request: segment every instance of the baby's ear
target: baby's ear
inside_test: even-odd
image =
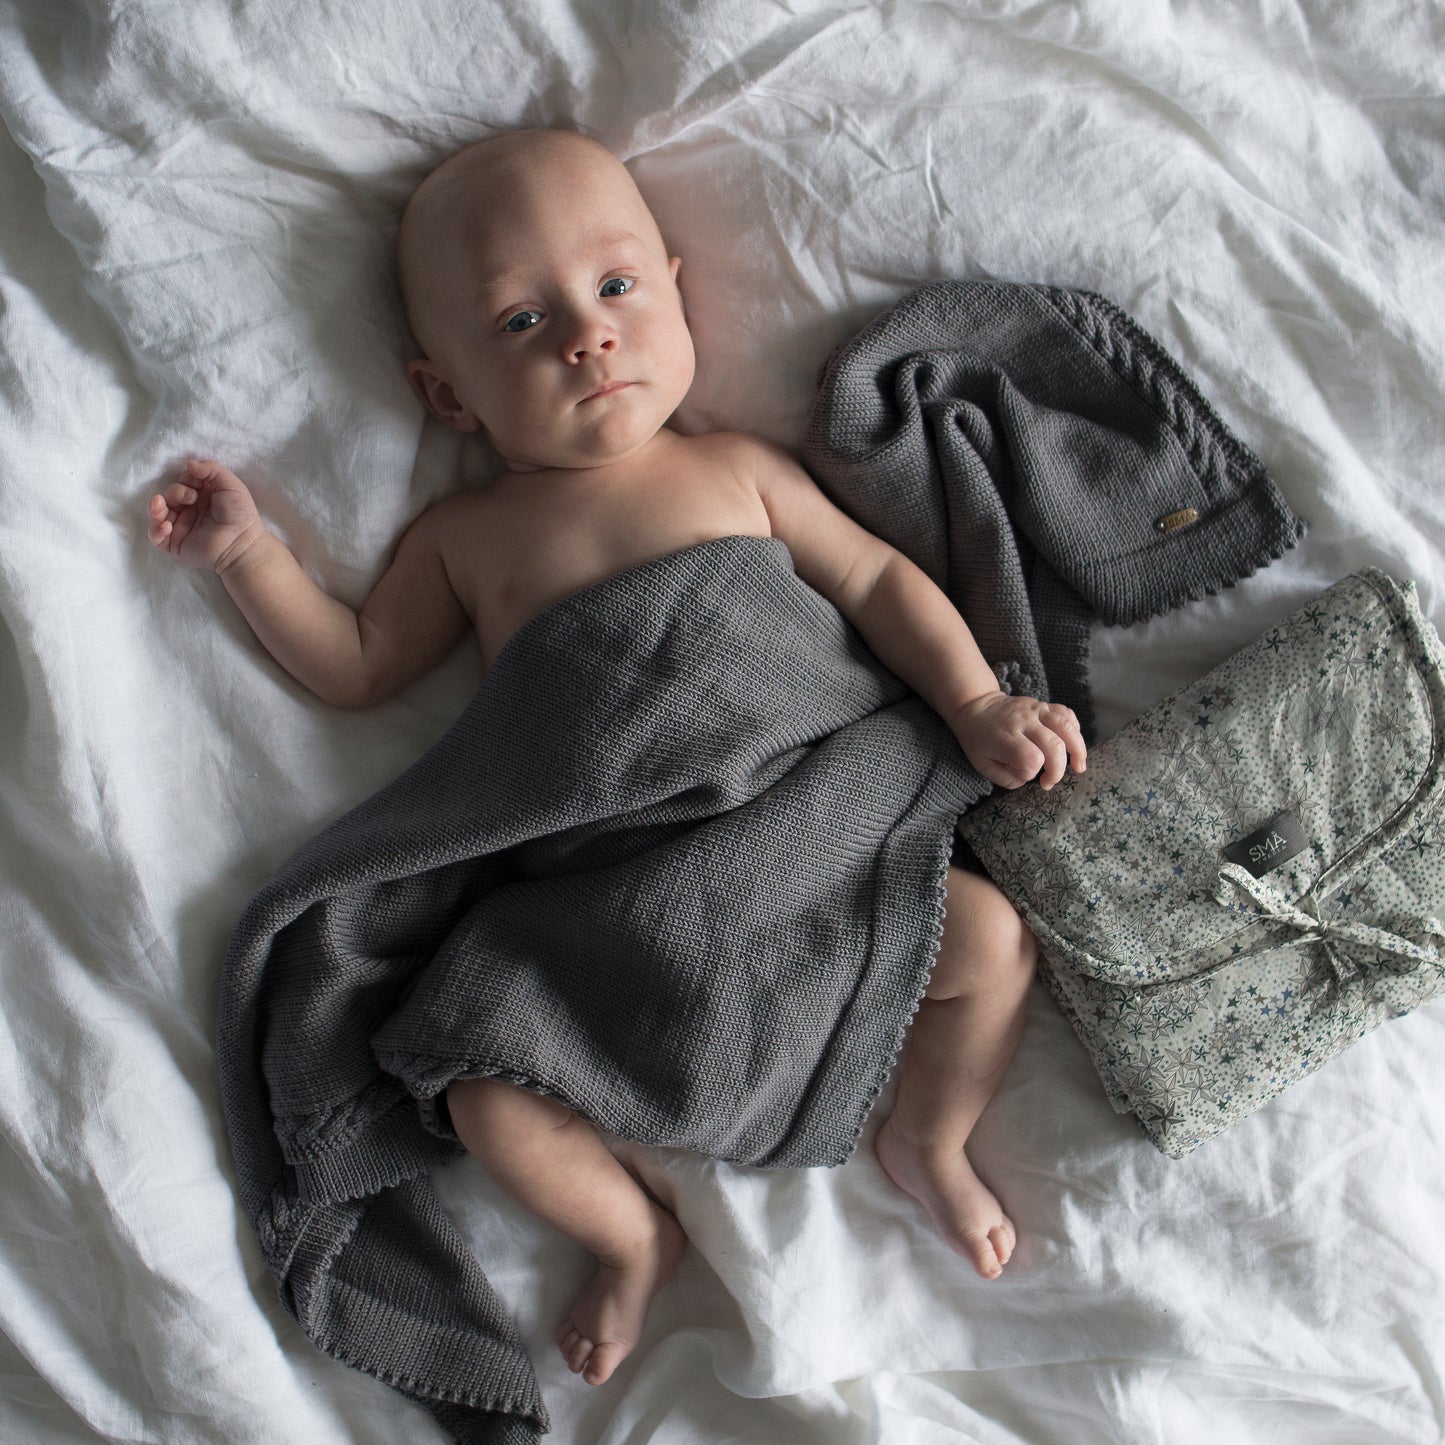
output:
[[[408,379],[422,403],[431,414],[448,426],[460,432],[473,432],[481,427],[480,419],[459,399],[451,384],[428,358],[420,358],[407,363]]]
[[[686,301],[677,280],[682,262],[681,256],[674,256],[669,259],[669,267],[673,281],[677,289],[680,303],[682,307],[684,318],[686,318]]]

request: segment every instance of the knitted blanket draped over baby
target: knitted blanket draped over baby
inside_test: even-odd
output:
[[[433,1194],[427,1173],[459,1151],[439,1101],[452,1078],[492,1074],[547,1093],[617,1135],[767,1168],[837,1164],[850,1154],[916,1010],[940,934],[942,886],[956,817],[986,790],[940,719],[877,661],[842,615],[797,576],[782,542],[734,535],[653,560],[551,605],[510,638],[461,718],[420,762],[314,839],[253,900],[233,936],[223,978],[219,1037],[223,1095],[242,1199],[287,1308],[322,1349],[401,1388],[462,1442],[532,1442],[548,1421],[530,1363],[504,1308]],[[958,604],[1004,679],[1088,712],[1083,663],[1090,614],[1129,623],[1236,580],[1291,546],[1300,529],[1254,457],[1232,437],[1174,364],[1123,315],[1095,296],[1000,284],[939,283],[911,293],[830,360],[804,459],[834,499],[928,570]],[[1175,532],[1155,525],[1189,509],[1199,518]]]

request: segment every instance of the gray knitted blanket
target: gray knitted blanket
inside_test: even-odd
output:
[[[1087,737],[1093,727],[1086,666],[1090,621],[1128,626],[1231,585],[1291,548],[1304,532],[1255,455],[1231,432],[1178,364],[1123,311],[1095,293],[999,282],[939,282],[909,293],[829,358],[808,428],[802,461],[838,504],[917,563],[954,600],[1008,689],[1068,704],[1078,713]]]
[[[459,1152],[441,1099],[453,1077],[493,1074],[548,1093],[614,1134],[767,1168],[838,1164],[851,1152],[917,1007],[940,933],[943,879],[957,816],[986,790],[940,719],[879,664],[841,615],[797,576],[781,541],[731,536],[651,561],[551,605],[511,637],[458,722],[417,764],[306,845],[252,901],[233,935],[222,979],[219,1038],[222,1093],[242,1201],[287,1308],[321,1349],[402,1389],[461,1442],[533,1442],[548,1421],[532,1369],[507,1313],[430,1189],[428,1171]],[[832,359],[809,435],[808,462],[841,503],[924,565],[954,595],[1002,673],[1084,706],[1081,627],[1089,612],[1127,621],[1231,582],[1291,545],[1299,529],[1259,466],[1141,332],[1097,298],[1018,287],[941,285],[915,291]],[[1176,532],[1155,531],[1156,517],[1194,507],[1200,519]]]

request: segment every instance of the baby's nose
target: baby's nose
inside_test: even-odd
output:
[[[563,345],[564,355],[568,361],[580,361],[589,356],[614,350],[618,343],[617,332],[607,318],[594,317],[578,317],[565,336]]]

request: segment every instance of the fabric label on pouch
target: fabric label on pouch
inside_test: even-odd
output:
[[[1293,810],[1287,810],[1254,832],[1226,847],[1223,851],[1228,860],[1246,869],[1257,878],[1290,860],[1310,844],[1303,827]]]

